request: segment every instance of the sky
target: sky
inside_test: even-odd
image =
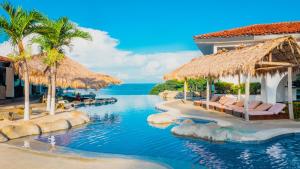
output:
[[[14,0],[9,1],[15,5],[19,5],[28,10],[35,9],[43,13],[52,19],[56,19],[62,16],[66,16],[82,29],[89,32],[93,37],[93,41],[89,42],[82,40],[74,40],[71,50],[66,54],[94,71],[105,73],[121,78],[125,82],[135,83],[152,82],[158,82],[162,81],[163,74],[167,73],[201,54],[194,42],[192,36],[200,34],[214,32],[253,24],[278,22],[287,21],[299,21],[300,17],[299,8],[300,4],[300,0],[289,0],[287,4],[280,0],[251,0],[246,1],[220,0],[211,0],[207,1],[195,0],[80,0]],[[5,56],[10,50],[9,44],[3,39],[0,45],[0,54]]]

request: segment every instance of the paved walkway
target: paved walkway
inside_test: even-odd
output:
[[[1,168],[10,169],[60,169],[58,168],[67,169],[141,169],[139,168],[148,169],[167,169],[163,166],[155,163],[141,160],[113,157],[86,158],[80,156],[75,154],[73,155],[66,155],[43,152],[39,151],[31,150],[10,145],[6,144],[0,144],[0,160]]]
[[[254,132],[257,137],[261,140],[269,139],[270,138],[284,134],[295,133],[300,133],[300,122],[286,119],[282,120],[268,120],[252,121],[248,122],[234,116],[219,112],[215,111],[208,111],[204,109],[199,106],[194,106],[191,101],[182,102],[184,101],[175,101],[173,102],[169,102],[164,105],[167,107],[174,108],[180,111],[182,115],[186,117],[203,119],[215,121],[221,126],[229,126],[237,130],[241,131]]]

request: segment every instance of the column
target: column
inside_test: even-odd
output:
[[[187,98],[187,81],[185,79],[184,84],[184,99],[186,102]]]
[[[206,91],[207,89],[206,97],[207,105],[207,109],[209,109],[210,93],[210,81],[208,77],[207,80],[207,84]]]
[[[292,67],[288,67],[288,103],[289,115],[290,119],[294,119],[293,106],[293,102],[292,87]]]
[[[240,72],[238,75],[238,88],[239,86],[238,91],[238,100],[241,100],[241,88],[240,84],[241,86],[240,79]]]
[[[251,75],[252,74],[248,73],[246,78],[245,87],[245,92],[244,107],[244,116],[246,121],[249,121],[249,113],[248,115],[249,109],[249,104],[250,88],[250,83]]]
[[[261,79],[261,97],[263,102],[268,103],[268,96],[267,91],[268,89],[267,88],[266,77],[263,75]]]

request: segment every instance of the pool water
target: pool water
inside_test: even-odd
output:
[[[159,112],[155,108],[155,104],[161,102],[160,98],[156,96],[138,95],[125,95],[121,96],[115,95],[118,100],[116,104],[100,106],[86,106],[79,109],[89,113],[92,118],[92,122],[84,127],[73,129],[63,134],[59,133],[53,133],[57,145],[63,146],[77,150],[81,150],[89,152],[93,152],[114,154],[135,156],[139,158],[153,160],[167,165],[175,169],[219,168],[300,168],[300,135],[294,135],[288,136],[261,143],[253,144],[231,143],[216,143],[200,140],[177,137],[171,134],[170,129],[176,124],[163,128],[154,127],[148,124],[146,120],[148,115]],[[37,139],[45,142],[49,142],[48,136],[41,136]],[[207,121],[200,121],[197,123],[206,123]]]

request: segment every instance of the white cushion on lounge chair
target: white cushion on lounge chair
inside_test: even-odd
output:
[[[253,111],[249,111],[248,114],[251,115],[272,115],[275,113],[268,111],[263,111],[251,110]]]
[[[286,106],[286,105],[281,103],[277,103],[273,105],[268,111],[275,113],[273,114],[278,114],[283,111],[283,110]]]

